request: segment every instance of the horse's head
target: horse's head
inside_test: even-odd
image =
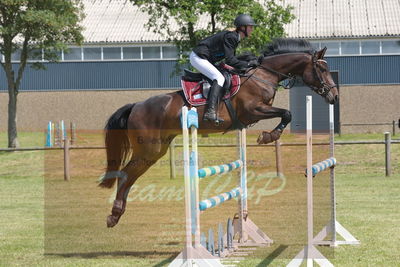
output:
[[[334,82],[330,73],[327,62],[323,59],[327,48],[326,47],[321,50],[316,52],[311,56],[311,60],[304,70],[302,78],[305,84],[306,84],[315,92],[325,98],[328,103],[333,104],[338,101],[338,91],[337,86]]]

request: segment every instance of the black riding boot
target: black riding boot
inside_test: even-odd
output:
[[[222,122],[222,120],[218,118],[217,117],[217,105],[219,97],[223,88],[224,87],[219,86],[216,80],[214,80],[212,85],[210,89],[208,100],[208,107],[204,114],[203,120],[213,121],[217,123]]]

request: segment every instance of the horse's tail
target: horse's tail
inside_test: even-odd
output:
[[[131,145],[129,140],[127,128],[128,120],[130,113],[132,109],[135,104],[127,104],[116,111],[108,120],[105,127],[105,142],[107,157],[107,164],[106,173],[113,171],[118,171],[123,163],[125,163],[130,153],[130,147]],[[113,186],[116,180],[116,177],[107,177],[106,174],[100,182],[99,186],[109,188]]]

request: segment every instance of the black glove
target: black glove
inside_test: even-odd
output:
[[[248,63],[248,67],[250,68],[254,68],[258,66],[259,64],[257,60],[250,60]]]

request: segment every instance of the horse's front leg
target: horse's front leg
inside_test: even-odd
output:
[[[257,140],[257,144],[266,144],[270,143],[279,139],[283,131],[291,121],[292,117],[290,111],[285,109],[273,107],[266,105],[262,105],[255,108],[253,113],[259,120],[275,118],[280,117],[281,121],[271,132],[263,131],[259,136]]]

